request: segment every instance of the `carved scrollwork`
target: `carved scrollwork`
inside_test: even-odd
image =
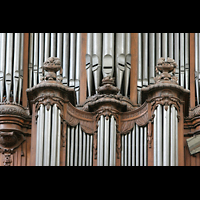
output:
[[[71,103],[68,103],[67,106],[67,113],[65,121],[71,126],[73,126],[73,127],[79,124],[84,132],[90,134],[94,134],[95,131],[93,127],[94,127],[95,118],[93,117],[95,116],[94,113],[91,113],[80,110],[71,105]]]
[[[126,134],[130,132],[133,128],[135,124],[135,123],[139,126],[144,126],[148,123],[149,119],[148,114],[148,105],[146,101],[140,108],[136,109],[136,110],[121,114],[121,134]]]

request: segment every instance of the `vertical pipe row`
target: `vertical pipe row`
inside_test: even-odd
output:
[[[147,149],[147,127],[140,127],[136,124],[132,131],[129,133],[125,135],[122,135],[122,141],[121,160],[121,166],[147,166],[147,154],[148,156]]]
[[[29,87],[32,87],[40,82],[42,77],[42,67],[44,62],[50,57],[56,57],[60,58],[61,62],[61,66],[63,67],[63,84],[75,88],[77,97],[77,102],[79,105],[79,91],[80,73],[81,51],[81,33],[30,33],[29,48]],[[57,72],[57,76],[60,76],[60,72]]]
[[[93,150],[93,135],[86,134],[86,133],[82,131],[80,125],[78,125],[74,127],[70,127],[70,125],[67,129],[67,140],[66,159],[66,166],[92,166]]]
[[[88,33],[87,38],[87,45],[86,62],[87,78],[88,96],[91,96],[94,92],[95,94],[97,89],[100,85],[101,81],[101,77],[112,76],[113,78],[114,74],[116,79],[116,84],[120,91],[123,95],[128,96],[129,83],[131,64],[131,33],[115,33],[117,34],[111,33]],[[91,70],[91,65],[92,67],[92,73]]]
[[[23,59],[24,37],[24,33],[1,33],[0,36],[0,102],[6,101],[9,102],[11,101],[17,103],[21,104],[21,96],[23,73]]]
[[[180,85],[189,90],[189,67],[190,69],[189,62],[189,33],[138,33],[138,80],[137,84],[138,90],[138,104],[141,104],[141,100],[140,89],[147,86],[149,84],[153,84],[155,75],[155,67],[157,63],[159,58],[164,57],[166,60],[168,56],[169,57],[175,59],[178,66],[175,71],[175,74],[179,81]],[[195,37],[195,64],[196,90],[198,102],[199,102],[199,84],[196,83],[200,80],[199,71],[199,63],[198,65],[200,59],[198,59],[199,55],[199,36],[196,32]]]
[[[168,106],[164,106],[158,105],[158,106],[154,113],[155,114],[154,123],[154,166],[178,166],[178,122],[177,111],[174,105]]]
[[[37,124],[37,128],[36,149],[36,166],[59,166],[60,164],[60,149],[61,129],[61,122],[60,111],[57,106],[57,105],[53,104],[55,105],[49,107],[42,105],[41,106],[38,112]]]
[[[97,165],[100,166],[115,166],[116,158],[116,122],[114,118],[114,116],[107,118],[103,116],[101,116],[99,121],[98,123],[97,148]]]

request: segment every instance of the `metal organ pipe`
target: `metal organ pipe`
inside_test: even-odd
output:
[[[103,69],[102,67],[103,73],[103,77],[109,76],[113,77],[114,69],[114,33],[103,33],[103,56],[102,54],[103,58]]]
[[[1,52],[0,59],[0,99],[1,103],[3,101],[4,89],[5,77],[4,75],[6,63],[5,60],[6,62],[5,58],[6,52],[6,33],[1,33],[1,49],[0,54]]]
[[[95,92],[100,85],[101,81],[101,69],[102,63],[101,59],[102,55],[102,33],[93,33],[92,39],[93,43],[92,49],[93,53],[91,54],[92,56],[92,69],[94,80],[94,82]]]
[[[91,96],[92,94],[92,77],[93,79],[92,74],[92,59],[93,49],[92,51],[93,47],[93,33],[88,33],[87,36],[87,41],[86,56],[86,66],[87,80],[88,96]]]
[[[131,62],[131,33],[126,33],[126,59],[125,72],[124,83],[125,81],[124,90],[124,95],[127,96],[128,96],[129,79],[130,78]]]
[[[125,68],[125,50],[126,34],[124,33],[116,33],[116,41],[117,45],[116,50],[116,65],[115,63],[116,67],[116,72],[117,82],[117,86],[121,91],[121,88],[122,80]]]

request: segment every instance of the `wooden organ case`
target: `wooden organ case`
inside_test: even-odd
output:
[[[199,96],[199,55],[200,49],[199,42],[199,34],[194,33],[78,33],[1,33],[0,38],[0,150],[0,165],[9,166],[200,166],[200,156],[199,151],[191,155],[189,141],[194,138],[198,138],[200,121]]]

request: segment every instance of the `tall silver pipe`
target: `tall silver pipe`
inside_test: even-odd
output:
[[[161,33],[156,33],[156,63],[157,65],[157,61],[161,58]]]
[[[89,166],[92,166],[93,160],[93,135],[90,135],[90,151],[89,149],[90,153],[90,159]]]
[[[140,166],[143,166],[144,162],[143,164],[144,158],[144,151],[143,147],[144,143],[144,136],[143,127],[140,127]]]
[[[135,128],[136,130],[136,125],[134,125],[134,127],[132,131],[132,166],[135,166],[136,153],[135,148],[136,141],[135,138],[136,132]]]
[[[70,128],[68,125],[67,130],[67,150],[66,161],[66,165],[69,166],[70,166]]]
[[[175,136],[176,142],[176,166],[180,165],[178,163],[178,142],[179,144],[178,139],[178,114],[176,109],[175,108],[175,113],[176,119],[175,117],[176,125],[176,132]]]
[[[55,57],[56,55],[56,33],[51,33],[51,57]]]
[[[137,84],[138,94],[138,104],[141,104],[141,96],[142,80],[142,68],[143,70],[142,65],[142,33],[138,33],[138,76],[137,74],[138,78]]]
[[[126,34],[124,33],[116,33],[116,64],[115,62],[116,70],[116,75],[117,79],[116,80],[117,86],[121,91],[121,88],[122,80],[125,68],[125,50],[126,38]]]
[[[34,61],[33,65],[34,63],[33,72],[33,84],[34,86],[37,85],[38,81],[37,83],[38,71],[38,47],[39,35],[38,33],[34,33],[34,59],[33,63]]]
[[[105,136],[104,143],[104,166],[108,166],[109,162],[108,164],[109,158],[109,128],[110,130],[109,126],[109,123],[110,119],[106,119],[106,117],[104,118],[105,120],[104,124],[105,122],[104,132]]]
[[[154,121],[153,134],[154,142],[153,140],[154,148],[154,166],[157,166],[157,162],[158,164],[157,159],[157,140],[158,136],[157,131],[157,125],[158,127],[157,123],[158,119],[157,118],[157,110],[154,111],[155,118],[154,116]]]
[[[19,69],[19,83],[18,98],[18,104],[20,104],[21,100],[22,87],[23,77],[23,66],[24,62],[23,64],[24,50],[24,33],[21,33],[21,37],[20,52],[20,62],[19,66],[20,64]]]
[[[180,33],[180,85],[183,87],[185,87],[185,54],[184,50],[185,52],[184,45],[185,47],[185,42],[184,33]]]
[[[147,166],[147,161],[148,163],[147,158],[147,153],[148,155],[147,148],[147,127],[148,126],[144,127],[144,166]]]
[[[176,164],[176,115],[175,108],[172,104],[171,109],[171,143],[170,158],[170,164],[171,166],[175,166]]]
[[[6,81],[6,93],[7,101],[10,102],[11,85],[12,79],[12,65],[13,53],[12,48],[13,50],[13,33],[7,33],[7,43],[6,60],[6,77],[5,75]]]
[[[115,150],[114,146],[116,146],[116,142],[115,137],[116,134],[115,129],[115,120],[113,116],[111,116],[111,120],[110,125],[111,123],[110,128],[110,162],[109,166],[115,166],[114,157],[115,157],[115,153],[114,149]]]
[[[131,63],[131,33],[126,33],[126,53],[125,51],[126,55],[126,60],[124,61],[126,61],[125,70],[124,83],[125,81],[124,88],[124,95],[127,96],[128,94],[129,81],[130,77]]]
[[[57,120],[58,125],[56,126],[58,126],[57,133],[57,149],[56,162],[56,166],[59,166],[60,164],[60,150],[61,136],[61,115],[60,117],[61,112],[59,108],[58,110],[58,114],[57,112],[58,116],[58,122]]]
[[[101,78],[100,80],[101,75],[102,61],[101,62],[102,56],[102,33],[93,33],[93,35],[89,37],[92,37],[93,46],[92,47],[93,52],[92,57],[92,69],[94,80],[94,84],[96,93],[97,93],[96,89],[100,86]]]
[[[0,53],[1,51],[0,58],[0,99],[1,103],[3,101],[4,89],[5,78],[4,74],[6,66],[5,58],[6,52],[6,33],[1,33],[1,49]]]
[[[113,77],[114,69],[114,33],[103,33],[103,70],[102,68],[103,72],[103,77],[109,76]]]
[[[170,117],[169,119],[170,113],[170,109],[169,105],[167,110],[166,111],[165,106],[163,106],[163,165],[165,166],[169,166],[169,148],[170,150],[169,146],[170,142],[169,144],[169,127],[170,119],[169,121]]]
[[[75,79],[75,88],[77,100],[77,104],[79,104],[80,89],[80,71],[81,65],[80,67],[81,63],[81,33],[77,33],[76,48],[76,64]]]
[[[79,129],[78,124],[75,128],[75,142],[74,146],[75,146],[74,161],[74,166],[77,166],[78,164],[78,138],[79,134],[78,133]]]
[[[39,166],[39,159],[40,155],[39,150],[40,136],[40,117],[41,119],[40,114],[40,109],[38,112],[37,124],[37,128],[36,141],[36,160],[35,165],[38,166]]]
[[[45,120],[45,109],[43,103],[40,107],[40,111],[39,113],[40,117],[39,130],[39,159],[38,163],[40,167],[41,166],[43,165],[43,160],[44,154],[43,156],[44,148],[44,130],[45,122],[44,124]]]
[[[97,137],[97,166],[100,166],[100,134],[101,120],[99,120],[98,123]]]
[[[81,166],[82,166],[82,132],[81,127],[82,126],[78,125],[79,139],[79,157],[78,155],[79,159],[78,165]]]
[[[58,109],[56,105],[57,104],[54,104],[52,110],[52,122],[51,137],[51,156],[50,154],[51,158],[51,166],[55,166],[56,164],[57,147],[56,149],[57,142],[57,134],[58,118],[58,114],[57,116]]]
[[[73,127],[71,127],[71,134],[70,149],[70,166],[73,166],[74,164],[73,160],[74,162],[74,133],[75,135],[74,131],[75,133],[75,128]]]
[[[69,66],[69,33],[64,33],[63,40],[63,84],[66,85],[68,84],[68,72],[69,68],[68,70]]]
[[[75,77],[75,64],[76,58],[75,60],[76,56],[76,33],[70,33],[70,59],[69,74],[69,85],[70,87],[74,87],[75,85],[74,81]]]
[[[99,155],[100,153],[100,166],[103,166],[104,152],[104,126],[105,122],[104,121],[104,116],[101,116],[100,121],[100,150]]]
[[[29,46],[29,88],[33,87],[32,86],[32,78],[33,64],[33,46],[34,42],[33,37],[33,33],[30,33]]]
[[[50,106],[49,111],[46,105],[45,107],[45,121],[44,125],[45,123],[44,139],[44,166],[49,166],[50,164],[50,145],[51,129],[51,108]]]
[[[57,56],[55,56],[59,58],[61,62],[61,66],[63,67],[63,47],[62,49],[63,43],[63,34],[61,33],[57,33]],[[58,71],[57,74],[58,77],[60,75],[60,71]]]
[[[44,59],[46,62],[47,58],[51,57],[50,56],[50,33],[45,33],[45,55]]]
[[[44,61],[44,41],[45,37],[44,39],[45,34],[43,33],[39,33],[39,66],[38,73],[39,71],[38,76],[39,81],[38,79],[39,84],[41,82],[42,74],[42,68]]]
[[[155,33],[150,33],[149,36],[149,40],[150,38],[149,43],[149,68],[150,84],[154,84],[155,70]]]
[[[132,137],[132,133],[131,131],[128,135],[128,166],[131,166],[131,148],[132,144],[131,146]]]
[[[124,137],[124,166],[127,166],[128,162],[128,137],[127,133]]]
[[[148,86],[148,33],[143,33],[143,86]]]
[[[87,81],[88,95],[91,96],[92,94],[92,82],[93,84],[92,78],[93,80],[92,73],[92,59],[93,49],[92,51],[93,47],[93,33],[87,33],[87,41],[86,56],[86,67],[87,77]]]
[[[188,89],[189,89],[189,84],[190,86],[189,79],[189,74],[190,68],[189,70],[190,66],[190,53],[189,51],[190,47],[189,40],[189,33],[185,33],[185,85],[186,83],[185,88]]]
[[[114,148],[114,167],[116,164],[116,139],[117,133],[116,126],[117,124],[115,119],[114,122],[114,143],[115,141]]]
[[[140,157],[139,150],[139,128],[137,124],[136,125],[136,133],[135,131],[136,137],[136,166],[139,166]]]
[[[18,92],[19,76],[20,59],[20,54],[21,34],[19,33],[15,33],[15,37],[14,52],[14,59],[13,76],[13,102],[16,102]]]
[[[175,47],[175,61],[177,64],[178,65],[175,70],[175,74],[179,81],[180,84],[179,75],[179,33],[175,33],[175,39],[174,37]]]
[[[85,166],[86,162],[86,135],[83,131],[83,155],[82,159],[83,157],[82,162],[82,166]]]
[[[89,150],[90,144],[90,136],[88,134],[86,135],[87,141],[86,154],[86,166],[89,166],[90,156],[90,150],[89,152],[90,148]]]
[[[173,49],[174,45],[174,40],[173,33],[169,33],[169,56],[170,58],[174,58],[174,53]]]
[[[124,166],[125,164],[124,160],[125,158],[124,159],[125,149],[125,135],[121,135],[121,166]]]
[[[167,62],[168,52],[168,47],[167,46],[168,42],[167,37],[167,33],[162,33],[162,54],[164,55],[162,55],[165,59]]]
[[[158,166],[162,166],[163,165],[162,154],[162,146],[163,148],[162,141],[163,143],[162,138],[163,137],[162,134],[163,130],[162,123],[163,118],[162,113],[162,106],[160,105],[158,105],[157,112],[157,120],[158,118],[157,123],[157,135],[158,133],[157,138],[157,156]]]

